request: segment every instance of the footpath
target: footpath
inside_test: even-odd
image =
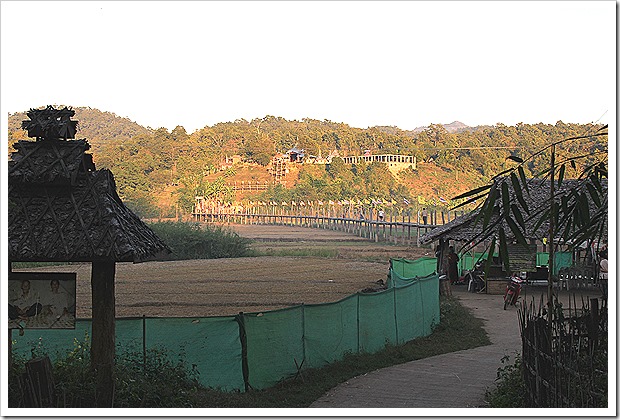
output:
[[[329,391],[309,407],[313,408],[453,408],[483,407],[487,404],[484,399],[486,390],[494,388],[498,368],[502,366],[501,360],[505,355],[509,356],[512,364],[516,352],[521,353],[521,343],[517,307],[510,307],[503,311],[503,296],[471,293],[462,286],[455,286],[452,294],[458,298],[462,305],[472,310],[474,315],[484,321],[484,327],[490,337],[491,345],[439,355],[382,369],[353,378]],[[527,302],[531,302],[532,295],[539,296],[545,291],[538,287],[530,291]]]

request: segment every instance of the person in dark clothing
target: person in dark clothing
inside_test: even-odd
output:
[[[458,265],[459,257],[455,252],[453,246],[449,246],[449,252],[447,257],[448,261],[448,268],[447,273],[450,284],[453,284],[458,281]]]

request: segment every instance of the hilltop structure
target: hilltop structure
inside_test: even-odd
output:
[[[330,153],[327,157],[307,155],[304,150],[296,147],[284,153],[275,154],[271,161],[269,172],[276,183],[280,183],[286,175],[290,172],[288,166],[292,164],[329,164],[336,157],[340,157],[336,150]],[[363,163],[380,162],[385,164],[391,172],[395,174],[406,169],[417,170],[417,157],[409,155],[386,154],[380,155],[373,155],[368,149],[365,154],[361,156],[349,156],[341,157],[345,164],[349,165]]]
[[[369,153],[362,156],[348,156],[342,158],[345,164],[357,164],[363,162],[380,162],[386,164],[391,172],[395,173],[408,168],[417,169],[417,160],[415,156],[386,154],[384,155],[374,155]]]

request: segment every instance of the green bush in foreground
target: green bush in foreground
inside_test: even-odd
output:
[[[156,222],[148,225],[170,248],[173,253],[166,259],[174,260],[229,258],[250,256],[249,247],[251,240],[241,237],[235,232],[220,227],[202,226],[197,223],[185,222]]]
[[[172,361],[169,353],[162,349],[149,349],[144,359],[142,351],[125,351],[117,355],[115,363],[115,384],[114,407],[192,407],[191,394],[200,387],[195,369],[188,367],[182,360]],[[69,354],[54,361],[52,367],[55,385],[56,406],[86,408],[95,406],[95,378],[90,367],[90,341],[87,335],[83,341],[75,340],[73,349]],[[23,403],[17,379],[25,370],[25,359],[14,355],[9,370],[9,407],[23,407]],[[45,353],[45,343],[40,343],[30,351],[33,357],[42,357]]]
[[[490,407],[497,408],[515,408],[526,407],[525,398],[525,384],[523,379],[521,355],[517,354],[513,363],[509,365],[509,356],[505,356],[501,359],[502,365],[498,370],[497,375],[497,388],[487,391],[485,396]]]

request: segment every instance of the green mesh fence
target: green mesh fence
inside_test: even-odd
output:
[[[425,257],[414,261],[403,259],[390,259],[391,268],[387,283],[388,291],[392,291],[394,295],[394,307],[396,323],[396,342],[400,343],[408,341],[412,337],[428,336],[432,331],[432,326],[439,321],[438,305],[439,287],[438,275],[436,271],[436,257]],[[436,296],[436,300],[432,300],[432,296]],[[433,306],[436,301],[437,307]]]
[[[177,359],[184,360],[190,365],[195,365],[200,375],[200,382],[207,387],[218,388],[227,391],[243,389],[242,355],[239,331],[239,325],[234,317],[207,317],[203,318],[150,318],[146,320],[146,342],[147,348],[153,347],[166,349],[171,352],[170,357],[178,356]]]
[[[487,258],[488,253],[473,253],[469,252],[465,254],[459,255],[459,272],[461,273],[465,270],[471,270],[478,260]],[[557,252],[553,255],[555,256],[553,274],[557,274],[561,268],[571,267],[573,263],[573,257],[571,252]],[[545,252],[537,252],[536,257],[536,267],[548,266],[549,253]],[[495,253],[496,257],[499,254]]]
[[[459,255],[459,260],[458,265],[459,269],[459,273],[463,273],[464,270],[472,270],[477,262],[482,259],[487,257],[488,253],[470,252]]]
[[[171,360],[183,360],[189,366],[195,365],[199,373],[199,380],[204,386],[228,391],[267,388],[288,377],[295,376],[303,369],[320,367],[341,359],[348,353],[371,353],[381,350],[388,344],[400,344],[431,333],[433,325],[439,323],[439,304],[438,275],[432,275],[407,279],[391,288],[377,293],[357,293],[337,302],[298,306],[280,310],[243,314],[233,317],[116,319],[116,341],[118,353],[142,351],[143,345],[148,349],[155,348],[166,350]],[[92,336],[90,320],[77,320],[75,330],[25,330],[22,337],[15,331],[12,335],[14,352],[29,357],[31,349],[42,344],[44,352],[53,360],[63,356],[73,349],[75,339],[83,341],[86,335]],[[415,267],[425,267],[427,263],[411,262]],[[419,272],[410,268],[403,268],[404,272]]]
[[[439,323],[439,284],[438,275],[433,274],[413,281],[410,287],[406,287],[394,288],[396,301],[396,314],[398,334],[398,343],[404,343],[416,337],[426,336],[431,334],[433,326]]]
[[[394,297],[393,290],[388,289],[382,292],[370,294],[358,294],[359,308],[358,314],[359,318],[359,330],[360,352],[373,353],[382,349],[389,343],[396,343],[396,330],[394,310]]]
[[[44,353],[49,355],[52,360],[65,355],[70,351],[74,349],[74,344],[75,340],[84,341],[86,337],[92,336],[90,320],[76,320],[74,330],[65,329],[51,330],[24,330],[23,336],[18,336],[18,330],[12,330],[13,352],[26,357],[31,357],[31,351],[41,348]],[[119,331],[117,326],[117,336]],[[118,326],[119,320],[116,321]]]
[[[305,328],[304,333],[306,352],[305,366],[312,368],[320,367],[343,358],[346,353],[355,353],[359,352],[358,327],[358,299],[357,295],[352,295],[338,302],[322,304],[306,305],[304,309]]]
[[[390,259],[391,267],[391,271],[397,273],[402,278],[422,277],[430,274],[436,271],[437,258],[433,257],[423,257],[415,260],[401,259]]]
[[[409,278],[417,276],[423,276],[436,271],[437,258],[433,257],[424,257],[416,260],[398,259],[392,259],[393,270],[403,278]],[[459,254],[459,263],[458,261],[459,272],[461,273],[465,270],[472,270],[475,264],[479,259],[486,258],[487,253],[472,252],[468,252],[464,254]]]
[[[282,379],[295,376],[304,368],[316,368],[341,359],[347,353],[373,353],[383,349],[388,344],[400,344],[431,333],[433,325],[439,323],[439,291],[437,274],[412,280],[406,284],[376,293],[358,293],[335,303],[296,306],[282,310],[243,314],[247,343],[248,384],[251,388],[261,389],[274,385]]]
[[[142,351],[144,334],[147,349],[156,348],[166,350],[171,360],[183,360],[190,366],[195,365],[200,375],[200,382],[207,387],[220,388],[227,391],[243,389],[244,383],[241,367],[241,347],[239,335],[239,326],[234,317],[209,317],[205,318],[146,318],[143,326],[143,319],[116,319],[116,330],[117,353]],[[15,330],[13,336],[14,343],[13,351],[30,358],[31,349],[41,346],[43,350],[53,360],[65,355],[74,348],[74,340],[84,341],[85,337],[92,335],[91,320],[77,320],[75,330],[24,330],[24,336],[19,336]]]
[[[244,319],[247,338],[247,349],[248,381],[251,387],[255,389],[262,389],[273,385],[282,379],[297,372],[297,367],[304,361],[303,330],[303,307],[298,306],[292,308],[255,314],[245,314]]]
[[[573,265],[573,256],[571,252],[554,252],[554,263],[553,274],[557,274],[561,268],[570,267]],[[548,266],[549,258],[549,253],[545,252],[538,252],[537,255],[537,266]]]

